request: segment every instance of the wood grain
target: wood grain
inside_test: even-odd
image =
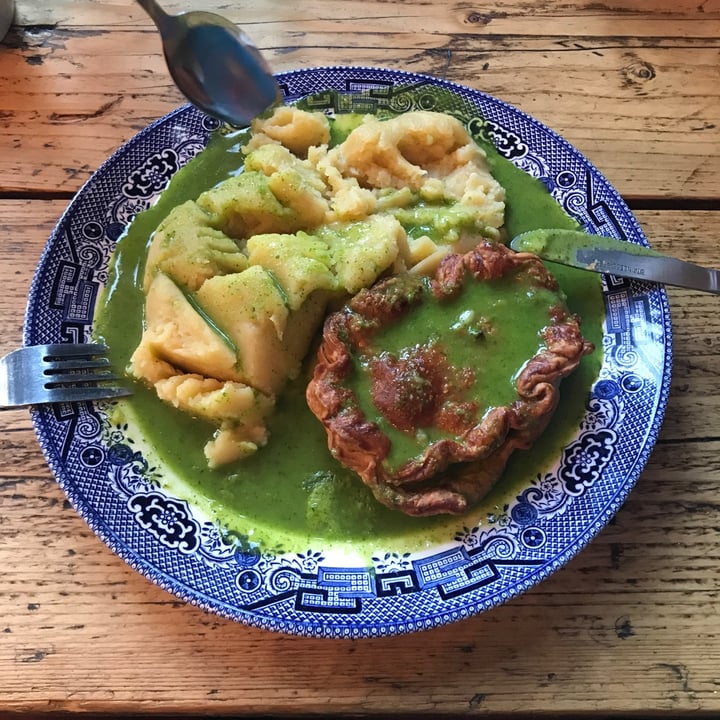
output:
[[[669,293],[675,336],[675,380],[661,437],[638,484],[612,523],[568,566],[521,597],[473,619],[420,634],[367,641],[323,641],[272,634],[227,621],[179,601],[132,570],[91,533],[52,478],[35,439],[27,411],[8,411],[0,420],[0,710],[193,714],[280,715],[339,713],[471,714],[522,717],[527,713],[635,712],[662,711],[669,717],[696,710],[720,712],[718,576],[720,511],[717,494],[720,463],[719,318],[706,294],[675,290]],[[4,352],[21,341],[20,320],[35,263],[66,201],[0,200],[3,292],[0,296],[0,335]],[[716,213],[647,211],[636,215],[656,247],[706,263],[715,262]]]
[[[512,103],[554,128],[580,149],[630,199],[685,197],[710,206],[720,181],[720,4],[715,0],[702,3],[656,1],[650,6],[629,0],[609,8],[589,0],[561,5],[506,0],[489,10],[459,2],[432,3],[343,0],[317,0],[305,3],[277,3],[272,0],[207,5],[241,23],[277,71],[330,64],[379,65],[432,74],[475,87]],[[132,3],[106,3],[90,0],[64,0],[56,2],[18,2],[18,24],[0,52],[0,130],[0,192],[72,193],[109,154],[141,128],[183,102],[167,75],[157,34],[141,10]],[[188,9],[185,3],[173,2],[168,9]]]

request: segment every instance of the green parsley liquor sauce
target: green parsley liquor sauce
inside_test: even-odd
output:
[[[355,369],[348,383],[364,415],[385,433],[391,441],[389,453],[383,464],[392,472],[423,454],[429,443],[445,439],[460,440],[455,433],[432,425],[418,428],[416,432],[404,432],[393,425],[374,405],[372,398],[372,359],[381,354],[401,359],[435,348],[446,358],[451,369],[472,368],[472,381],[456,395],[458,400],[475,408],[473,424],[477,424],[494,408],[510,406],[518,397],[516,382],[528,359],[534,357],[543,347],[542,331],[550,322],[551,309],[561,300],[557,293],[527,282],[510,272],[503,278],[478,283],[467,276],[459,293],[443,300],[434,300],[427,285],[423,286],[424,300],[407,311],[399,318],[373,335],[368,347],[354,357]],[[396,383],[393,391],[397,394],[393,404],[407,405],[402,399],[402,383]],[[421,390],[421,394],[433,393],[431,389]]]
[[[559,265],[551,267],[567,297],[569,307],[583,318],[583,333],[597,347],[594,353],[584,358],[578,370],[561,384],[561,404],[546,432],[531,450],[515,453],[496,489],[465,517],[411,518],[380,505],[357,477],[334,460],[328,451],[325,429],[305,405],[305,389],[315,352],[310,353],[307,371],[285,389],[269,422],[270,442],[247,459],[216,469],[209,469],[202,449],[215,428],[160,401],[151,390],[135,382],[133,396],[119,402],[111,420],[123,429],[127,440],[143,453],[159,483],[170,493],[187,500],[242,543],[257,544],[268,551],[303,551],[313,547],[331,548],[365,563],[377,551],[411,552],[448,540],[459,526],[485,524],[558,457],[575,432],[583,415],[588,393],[601,364],[603,306],[599,277]],[[244,133],[217,134],[212,137],[206,149],[176,174],[156,204],[137,216],[118,243],[110,268],[108,284],[100,300],[95,323],[95,336],[108,345],[113,366],[126,367],[142,335],[144,262],[153,231],[172,208],[242,170]],[[577,227],[538,182],[486,147],[493,173],[507,190],[507,230],[510,236],[538,227]]]

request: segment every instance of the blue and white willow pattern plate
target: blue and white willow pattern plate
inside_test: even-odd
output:
[[[105,544],[146,577],[181,598],[220,615],[274,631],[321,637],[370,637],[422,630],[474,615],[520,594],[562,566],[601,530],[622,504],[641,472],[656,440],[670,387],[671,331],[666,293],[660,288],[610,276],[603,279],[606,308],[602,370],[593,388],[581,427],[552,470],[538,477],[513,500],[493,524],[467,528],[459,519],[457,531],[441,545],[412,554],[389,548],[372,559],[372,567],[349,567],[323,547],[276,555],[245,553],[226,543],[218,529],[183,500],[168,495],[148,471],[146,459],[110,427],[103,404],[69,404],[33,410],[34,426],[47,461],[73,506]],[[107,277],[107,264],[117,239],[134,215],[151,204],[177,169],[202,150],[218,123],[186,105],[146,128],[108,159],[77,194],[51,235],[32,284],[24,332],[25,344],[85,340],[92,331],[95,300]],[[409,109],[408,102],[423,108],[423,87],[446,88],[474,105],[501,154],[545,183],[560,204],[588,230],[647,244],[627,206],[600,173],[567,142],[531,117],[481,92],[422,75],[372,68],[328,67],[278,74],[287,102],[329,89],[328,103],[361,91],[364,105],[344,110]]]

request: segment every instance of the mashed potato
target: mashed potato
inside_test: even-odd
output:
[[[265,422],[286,382],[298,376],[305,355],[324,318],[328,303],[370,286],[381,276],[402,271],[431,274],[447,253],[468,251],[483,237],[496,238],[504,221],[504,191],[490,173],[483,153],[458,120],[438,112],[410,112],[388,120],[364,116],[343,142],[330,148],[330,120],[324,115],[282,106],[270,116],[253,122],[244,171],[172,210],[155,231],[149,248],[143,285],[146,296],[144,334],[131,359],[130,372],[153,387],[162,400],[215,424],[219,428],[205,449],[209,465],[214,467],[245,457],[267,442]]]

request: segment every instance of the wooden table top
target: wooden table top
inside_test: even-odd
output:
[[[566,567],[520,597],[472,619],[413,635],[358,641],[331,641],[278,635],[225,620],[179,601],[135,572],[98,540],[67,502],[43,459],[26,409],[0,414],[0,714],[60,712],[234,716],[361,715],[524,717],[537,714],[578,718],[634,713],[676,718],[688,712],[720,716],[720,309],[717,296],[669,288],[674,331],[674,377],[665,422],[648,466],[618,516]],[[377,65],[432,74],[477,88],[510,102],[558,131],[598,167],[626,199],[655,248],[704,264],[720,266],[720,0],[620,0],[610,5],[584,0],[563,3],[498,0],[492,4],[410,0],[239,0],[204,4],[243,25],[277,71],[329,64]],[[26,298],[34,269],[52,228],[78,188],[110,153],[144,127],[184,101],[168,77],[156,32],[140,8],[128,0],[17,0],[16,23],[0,48],[0,351],[20,345]],[[166,8],[177,12],[193,5],[173,0]]]

